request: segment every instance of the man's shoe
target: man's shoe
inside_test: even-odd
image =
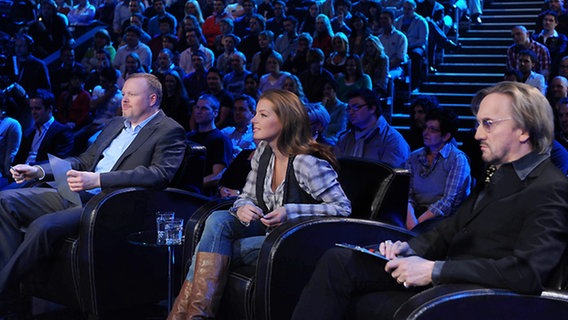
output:
[[[430,66],[429,69],[429,73],[437,73],[438,71],[436,67],[432,66]]]
[[[477,24],[475,25],[480,25],[482,24],[482,20],[480,16],[480,14],[475,14],[473,15],[472,15],[471,19],[472,23]]]

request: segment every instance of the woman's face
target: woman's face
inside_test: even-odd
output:
[[[186,3],[185,8],[186,13],[189,14],[194,15],[192,16],[197,16],[197,11],[196,6],[192,3]]]
[[[127,57],[125,63],[125,69],[127,73],[131,73],[135,72],[138,68],[138,64],[137,60],[132,57]]]
[[[269,57],[266,62],[266,66],[265,67],[267,72],[274,72],[278,73],[280,70],[280,66],[277,59],[273,57]]]
[[[377,50],[373,43],[370,41],[366,41],[365,48],[367,54],[371,55],[375,55]]]
[[[176,80],[174,76],[170,75],[166,75],[164,83],[166,89],[168,93],[174,93],[176,90]]]
[[[309,7],[309,13],[311,17],[316,17],[318,13],[318,8],[317,4],[314,4]]]
[[[297,92],[296,87],[294,82],[291,78],[287,78],[284,82],[282,89],[295,93]]]
[[[245,80],[245,91],[251,93],[255,92],[257,90],[258,84],[254,79],[250,78],[249,78]]]
[[[342,40],[340,38],[336,37],[337,38],[334,38],[332,43],[334,51],[339,52],[345,51],[344,48],[344,44]]]
[[[259,47],[262,49],[264,49],[268,47],[268,40],[266,36],[259,36],[258,39]]]
[[[354,74],[355,74],[357,68],[356,65],[355,61],[352,59],[350,59],[346,61],[345,66],[346,73],[351,75]]]
[[[257,105],[256,114],[251,121],[253,125],[253,138],[256,140],[263,140],[269,143],[276,142],[280,135],[282,130],[282,125],[278,117],[275,112],[275,108],[273,103],[266,99],[261,99]]]
[[[326,26],[324,21],[322,20],[324,19],[317,19],[315,24],[315,28],[317,32],[322,32],[326,31]]]

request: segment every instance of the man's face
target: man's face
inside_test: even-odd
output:
[[[328,98],[329,99],[333,99],[333,101],[336,97],[336,93],[334,89],[333,90],[333,86],[328,83],[325,83],[323,87],[323,96]]]
[[[139,3],[138,1],[130,1],[129,6],[129,8],[131,13],[135,13],[140,12],[140,8]]]
[[[254,33],[259,31],[260,30],[260,26],[259,22],[255,19],[250,19],[249,22],[249,30]]]
[[[479,125],[476,131],[475,139],[479,141],[482,154],[482,158],[484,162],[498,166],[502,164],[511,162],[520,158],[520,150],[522,145],[528,142],[529,134],[518,128],[512,117],[512,98],[508,95],[497,93],[493,93],[486,96],[481,102],[477,116],[477,121],[493,121],[489,128],[483,124]]]
[[[160,68],[164,69],[170,66],[170,61],[169,57],[166,53],[162,52],[161,51],[158,55],[157,61]]]
[[[202,70],[204,65],[204,61],[202,57],[193,55],[195,56],[192,56],[192,64],[194,68],[194,69],[198,70]]]
[[[48,121],[51,117],[52,113],[52,109],[50,108],[46,108],[43,103],[43,101],[44,100],[35,98],[29,100],[29,103],[32,115],[33,120],[36,125],[41,125]]]
[[[126,119],[130,120],[133,125],[136,125],[143,121],[153,114],[153,110],[152,106],[157,102],[155,94],[150,94],[148,84],[144,78],[128,78],[125,83],[122,90],[123,97],[122,102],[122,114]]]
[[[566,77],[568,76],[568,59],[565,59],[560,62],[559,71],[559,75]]]
[[[519,69],[523,74],[527,74],[531,72],[533,69],[535,65],[535,64],[530,57],[531,56],[525,55],[521,55],[519,58]]]
[[[421,128],[423,128],[426,124],[425,117],[426,119],[426,112],[423,107],[422,105],[415,105],[412,111],[412,117],[414,121],[416,127]]]
[[[543,29],[548,30],[554,30],[557,26],[558,24],[555,19],[554,16],[550,15],[545,15],[542,22]]]
[[[163,22],[159,23],[159,30],[161,34],[167,34],[171,32],[170,24],[166,22]]]
[[[362,130],[368,128],[375,119],[373,117],[375,109],[367,104],[363,98],[359,97],[354,97],[348,100],[348,119],[351,124],[357,129]]]
[[[414,7],[410,4],[408,3],[404,3],[403,6],[403,15],[408,18],[413,16],[415,11]]]
[[[161,1],[154,1],[153,5],[157,13],[164,13],[165,9],[165,7],[163,1],[159,0]]]
[[[231,61],[230,59],[232,69],[233,71],[240,72],[244,70],[244,61],[238,56],[235,55],[231,56]]]
[[[221,89],[222,87],[222,80],[219,74],[218,74],[214,72],[209,72],[206,79],[208,88],[213,91],[217,91]]]
[[[564,85],[563,84],[562,80],[557,78],[554,78],[550,83],[549,87],[548,87],[552,95],[552,97],[557,98],[562,98],[567,96],[568,92],[568,87]]]
[[[189,46],[192,47],[193,47],[199,44],[199,40],[195,31],[188,31],[186,34],[186,40]]]
[[[283,24],[284,31],[289,35],[294,35],[295,33],[295,27],[292,21],[285,21]]]
[[[568,135],[568,104],[560,104],[559,107],[558,111],[559,117],[559,121],[562,132],[566,135]]]
[[[274,14],[276,17],[280,17],[283,16],[284,10],[283,6],[280,4],[278,3],[274,5]]]
[[[125,40],[128,46],[130,47],[134,47],[138,45],[139,41],[139,36],[134,32],[127,32],[126,34],[126,38]]]
[[[249,15],[255,12],[252,10],[254,9],[254,5],[252,1],[244,1],[243,3],[243,7],[245,15]]]
[[[251,78],[249,78],[245,80],[245,91],[248,92],[253,92],[257,90],[258,83],[253,79]]]
[[[213,4],[213,11],[218,14],[222,13],[224,11],[225,7],[224,2],[222,1],[214,1]]]
[[[207,125],[213,123],[214,119],[216,118],[217,114],[210,105],[209,101],[200,99],[193,107],[193,113],[196,124],[201,125]]]
[[[551,10],[559,12],[562,9],[563,5],[563,0],[549,0],[549,7]]]
[[[514,28],[512,31],[512,36],[515,44],[520,45],[524,45],[528,40],[528,36],[526,32],[523,29],[519,28]]]
[[[225,51],[229,52],[233,52],[235,47],[235,41],[232,37],[228,36],[225,36],[223,40],[223,44]]]
[[[254,116],[253,112],[251,112],[245,100],[237,100],[234,104],[233,114],[234,120],[237,126],[242,127],[247,126],[250,122],[253,116]]]

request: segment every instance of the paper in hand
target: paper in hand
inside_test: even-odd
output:
[[[51,154],[48,154],[49,163],[52,169],[55,180],[59,194],[65,199],[74,204],[78,206],[82,206],[82,202],[79,193],[72,191],[69,186],[67,180],[67,171],[71,170],[71,164],[67,161]]]

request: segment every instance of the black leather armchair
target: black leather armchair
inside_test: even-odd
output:
[[[68,237],[56,246],[55,253],[50,260],[42,262],[23,282],[24,291],[33,296],[77,309],[88,315],[97,316],[112,315],[122,310],[162,300],[167,297],[167,249],[137,246],[128,242],[127,237],[132,233],[144,230],[155,230],[155,212],[159,210],[168,210],[175,211],[177,217],[183,218],[187,221],[196,210],[211,200],[207,197],[177,189],[169,189],[158,191],[139,188],[127,188],[118,190],[103,192],[94,197],[85,205],[78,234]],[[182,266],[178,263],[176,275],[180,274]]]
[[[352,208],[351,218],[359,218],[379,221],[402,227],[405,225],[408,202],[408,194],[410,179],[409,171],[405,169],[393,168],[385,163],[352,157],[341,157],[338,160],[340,166],[338,174],[338,179],[351,203]]]

